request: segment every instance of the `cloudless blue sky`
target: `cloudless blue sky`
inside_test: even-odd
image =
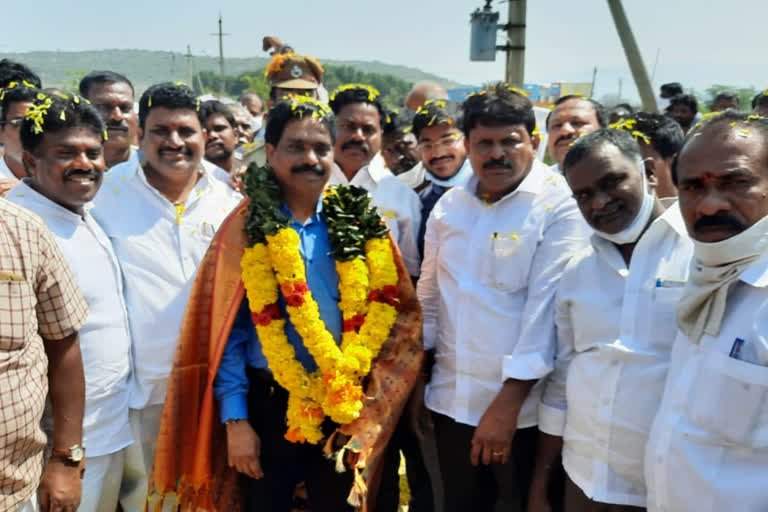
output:
[[[503,78],[504,64],[501,52],[494,63],[469,62],[469,12],[485,3],[481,0],[337,0],[209,1],[149,0],[89,2],[36,1],[3,3],[0,53],[42,50],[89,50],[109,48],[132,48],[183,52],[189,43],[194,54],[218,55],[216,38],[208,35],[215,30],[219,11],[223,14],[225,31],[233,34],[225,39],[225,56],[262,56],[261,37],[273,34],[294,45],[297,50],[325,58],[352,60],[374,60],[411,66],[464,83],[475,84]],[[714,83],[768,88],[768,72],[763,53],[767,36],[768,3],[764,0],[736,0],[725,4],[692,0],[627,0],[623,1],[650,75],[658,48],[662,50],[653,85],[674,80],[700,91]],[[623,79],[623,97],[638,98],[605,0],[529,0],[525,82],[590,81],[594,65],[598,68],[596,96],[617,92],[619,78]],[[507,3],[493,2],[505,20]]]

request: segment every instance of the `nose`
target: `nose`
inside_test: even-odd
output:
[[[362,127],[357,127],[353,128],[351,134],[350,133],[350,138],[361,141],[365,140],[365,138],[363,134]]]
[[[591,207],[593,211],[598,211],[602,209],[610,202],[611,198],[609,195],[602,191],[597,191],[594,195],[592,199]]]
[[[498,159],[503,157],[504,156],[504,152],[503,148],[501,144],[497,142],[494,142],[490,148],[489,152],[489,156],[494,159]]]
[[[309,165],[314,166],[318,165],[320,160],[315,150],[311,149],[311,150],[307,151],[305,158],[305,163]]]
[[[122,117],[122,112],[118,106],[115,106],[109,110],[108,115],[108,120],[117,121],[121,121],[123,116]]]
[[[75,156],[72,163],[73,168],[78,169],[85,170],[89,170],[95,167],[90,158],[89,159],[85,151],[79,151]]]
[[[183,141],[177,130],[170,131],[168,138],[168,144],[175,148],[179,148],[183,145]]]
[[[722,211],[730,211],[731,207],[730,202],[714,187],[710,187],[699,201],[697,207],[698,213],[702,216],[710,216]]]

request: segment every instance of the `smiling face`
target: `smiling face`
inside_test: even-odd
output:
[[[680,207],[690,235],[699,242],[718,242],[729,238],[745,230],[768,214],[768,139],[759,131],[737,123],[733,128],[727,123],[721,123],[703,131],[685,145],[678,158],[677,171]]]
[[[467,150],[463,142],[464,137],[461,131],[452,125],[444,124],[437,124],[432,126],[422,129],[419,135],[419,146],[421,150],[424,165],[431,174],[442,179],[450,179],[460,170],[467,156]]]
[[[146,120],[144,129],[140,131],[140,147],[148,163],[154,171],[166,175],[197,172],[204,150],[204,134],[196,112],[189,109],[170,109],[163,107],[155,107],[150,110]]]
[[[599,129],[600,125],[594,106],[588,101],[580,98],[574,98],[557,105],[551,113],[548,125],[548,152],[558,163],[561,169],[567,152],[572,142],[581,135],[590,133]]]
[[[379,111],[374,105],[367,103],[350,103],[342,107],[336,117],[337,129],[337,138],[334,152],[336,161],[350,180],[359,169],[368,164],[375,154],[381,149],[382,139],[381,121]]]
[[[529,172],[531,168],[539,141],[538,137],[531,137],[524,125],[487,126],[479,123],[471,130],[469,137],[465,139],[465,144],[471,164],[479,180],[478,191],[488,200],[497,200],[516,188]]]
[[[101,135],[90,128],[82,126],[74,126],[45,134],[34,152],[24,151],[24,164],[31,176],[30,185],[36,190],[58,204],[76,213],[82,213],[83,204],[93,199],[102,183],[103,173],[106,167],[104,159]]]
[[[638,162],[627,157],[613,144],[605,142],[594,149],[575,164],[569,166],[565,173],[566,178],[584,218],[596,230],[610,234],[618,233],[629,226],[637,216],[642,205],[645,194],[642,174],[646,169],[639,169]],[[655,177],[649,176],[648,184],[655,187]]]
[[[267,158],[285,195],[313,195],[319,197],[329,178],[333,163],[334,156],[333,145],[330,133],[326,125],[310,116],[301,118],[287,122],[277,145],[266,144]]]

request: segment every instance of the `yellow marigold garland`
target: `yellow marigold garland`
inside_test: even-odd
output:
[[[299,251],[300,237],[277,212],[269,212],[271,198],[265,196],[265,190],[274,192],[274,184],[262,175],[257,178],[255,201],[262,208],[253,216],[275,233],[262,235],[266,242],[257,242],[245,250],[241,263],[242,275],[252,314],[265,356],[277,382],[289,392],[286,439],[290,441],[317,443],[322,439],[321,425],[326,415],[339,424],[347,424],[358,417],[363,406],[362,380],[370,371],[371,365],[389,335],[397,316],[396,308],[398,275],[390,242],[388,238],[371,238],[366,240],[358,233],[345,240],[352,240],[351,245],[364,245],[364,250],[357,250],[353,259],[336,262],[341,297],[339,305],[344,321],[342,347],[338,346],[320,318],[319,308],[307,285],[305,267]],[[289,317],[319,369],[311,374],[295,359],[295,352],[285,333],[285,324],[277,304],[280,291],[283,295]],[[368,208],[368,201],[346,188],[343,195],[366,209],[365,221],[369,224],[377,218],[378,226],[366,231],[379,237],[382,232],[380,218]],[[326,206],[343,204],[342,196],[333,190],[332,203],[326,201]]]

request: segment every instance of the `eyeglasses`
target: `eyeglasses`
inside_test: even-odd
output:
[[[23,118],[18,118],[16,119],[8,120],[0,122],[0,124],[6,125],[10,125],[16,128],[17,129],[19,129],[23,121]]]
[[[418,143],[419,147],[422,151],[430,152],[438,148],[443,149],[448,149],[454,146],[459,142],[463,140],[463,135],[459,134],[453,134],[442,138],[442,139],[437,142],[433,143],[431,142],[421,141]]]

